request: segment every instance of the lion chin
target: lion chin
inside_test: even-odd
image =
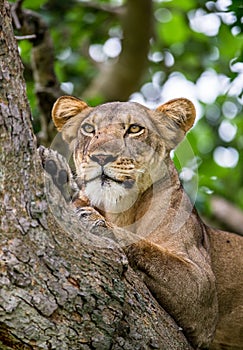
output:
[[[114,180],[104,175],[97,178],[86,183],[84,190],[85,195],[89,198],[91,205],[102,211],[113,213],[121,213],[131,208],[134,204],[138,198],[139,190],[136,184],[133,180],[127,180],[123,182]]]

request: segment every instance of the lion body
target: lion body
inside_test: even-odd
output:
[[[88,107],[84,102],[72,97],[61,97],[53,107],[53,120],[58,129],[62,132],[64,140],[70,144],[73,154],[82,203],[102,215],[109,224],[129,232],[131,239],[123,244],[130,263],[137,270],[152,293],[161,305],[176,320],[195,349],[228,350],[243,350],[243,271],[242,267],[243,255],[243,237],[209,228],[202,222],[180,183],[178,175],[169,156],[170,151],[175,148],[193,124],[195,117],[195,109],[191,102],[185,99],[173,100],[153,111],[135,103],[111,103],[92,108]]]

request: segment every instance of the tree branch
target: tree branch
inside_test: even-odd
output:
[[[23,37],[28,38],[33,45],[31,53],[31,63],[35,85],[35,91],[37,98],[40,113],[41,131],[37,136],[42,144],[50,144],[55,134],[54,128],[50,118],[52,106],[58,97],[60,97],[63,93],[60,87],[60,84],[56,76],[54,69],[54,49],[52,40],[49,31],[49,29],[42,17],[33,11],[21,9],[22,1],[12,5],[12,17],[14,13],[14,24],[18,23],[17,28],[21,33]]]
[[[90,8],[100,11],[103,11],[107,13],[109,13],[113,15],[119,15],[123,14],[124,10],[123,11],[124,7],[122,6],[113,6],[109,4],[104,4],[106,3],[101,4],[95,1],[91,1],[87,2],[86,1],[82,1],[78,3],[83,7]]]
[[[90,87],[84,92],[84,98],[89,98],[93,96],[101,96],[105,101],[122,100],[127,100],[131,93],[134,92],[139,85],[143,74],[147,65],[147,60],[149,48],[149,41],[151,37],[152,29],[152,0],[127,0],[125,13],[122,17],[123,41],[122,51],[117,61],[110,62],[102,66],[98,75],[91,83]]]
[[[231,203],[226,200],[222,198],[217,196],[213,196],[210,203],[211,205],[211,212],[213,216],[214,217],[222,223],[230,230],[234,232],[238,232],[239,234],[243,235],[243,212],[238,208]]]

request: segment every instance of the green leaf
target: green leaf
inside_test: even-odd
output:
[[[24,7],[30,9],[35,10],[39,10],[42,5],[43,5],[48,1],[46,0],[25,0],[24,3]]]
[[[179,8],[183,9],[184,11],[188,11],[195,8],[196,4],[195,0],[175,0],[173,1],[173,5],[174,5]]]
[[[171,44],[179,42],[183,42],[187,40],[190,33],[190,31],[183,15],[175,13],[170,21],[166,23],[159,23],[158,28],[158,33],[161,40],[166,43],[170,45]]]
[[[225,59],[230,60],[240,55],[241,50],[243,46],[243,35],[233,36],[232,34],[229,26],[222,24],[218,35],[218,45],[221,57]]]

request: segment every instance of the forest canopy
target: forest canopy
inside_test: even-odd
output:
[[[243,37],[242,30],[243,6],[240,0],[219,0],[215,1],[193,0],[130,0],[90,1],[26,0],[13,3],[13,19],[21,55],[25,68],[28,96],[32,110],[34,128],[40,144],[50,144],[54,134],[50,127],[50,109],[54,99],[63,94],[70,94],[84,99],[91,105],[113,100],[133,100],[152,108],[172,98],[179,97],[187,97],[193,101],[197,110],[197,123],[184,142],[172,155],[183,182],[201,212],[213,220],[212,198],[222,197],[239,208],[243,209],[243,112],[242,108],[243,96]],[[31,29],[27,29],[23,22],[28,16],[34,21]],[[49,48],[44,47],[42,57],[38,57],[38,49],[47,42]],[[221,226],[230,226],[226,220]],[[43,99],[47,105],[45,109]]]

